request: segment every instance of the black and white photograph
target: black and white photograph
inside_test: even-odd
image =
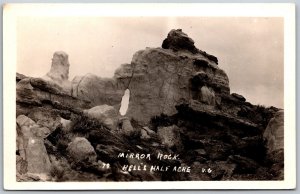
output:
[[[10,155],[3,161],[8,189],[21,189],[26,183],[32,189],[125,189],[201,189],[236,188],[249,189],[255,188],[272,189],[295,188],[295,101],[294,83],[295,53],[293,34],[295,14],[293,4],[272,5],[253,5],[236,7],[212,5],[144,4],[79,6],[53,5],[20,5],[6,4],[4,8],[4,69],[7,73],[7,94],[10,101],[4,105],[7,118],[4,133],[4,154]],[[49,185],[59,183],[58,188]],[[85,183],[96,185],[89,188]]]

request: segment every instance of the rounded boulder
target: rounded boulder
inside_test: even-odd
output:
[[[97,158],[96,152],[90,143],[86,138],[82,137],[77,137],[68,145],[67,150],[68,154],[70,159],[76,162],[96,162]]]

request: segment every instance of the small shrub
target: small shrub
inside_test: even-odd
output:
[[[274,107],[271,107],[267,108],[266,106],[262,105],[256,105],[258,106],[253,106],[253,108],[241,108],[241,109],[238,113],[237,112],[238,116],[243,117],[248,119],[254,123],[259,124],[262,128],[266,128],[267,125],[270,120],[274,115],[274,114],[278,109]]]
[[[90,118],[82,114],[76,118],[73,122],[74,123],[71,131],[74,133],[85,134],[89,133],[91,130],[99,128],[104,128],[104,126],[100,123],[96,119]]]
[[[274,115],[274,112],[269,108],[267,108],[263,105],[260,105],[256,106],[255,112],[256,114],[256,118],[259,117],[258,119],[260,119],[260,123],[262,124],[263,128],[266,128],[270,120]]]

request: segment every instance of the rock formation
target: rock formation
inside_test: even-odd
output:
[[[17,124],[18,124],[17,128],[18,135],[17,140],[17,149],[20,154],[20,160],[25,161],[25,166],[23,167],[24,171],[19,173],[21,174],[25,173],[42,174],[48,175],[50,172],[50,166],[51,166],[47,152],[44,144],[44,140],[50,133],[49,129],[45,127],[41,127],[32,120],[24,115],[17,116]]]
[[[72,96],[91,102],[91,105],[95,106],[105,104],[112,106],[114,106],[118,110],[120,107],[121,100],[123,95],[124,95],[125,87],[116,82],[117,81],[111,78],[101,78],[95,75],[91,74],[88,74],[84,76],[75,76],[75,77],[72,81]]]
[[[108,128],[112,130],[115,130],[117,127],[119,114],[118,113],[115,109],[114,107],[107,105],[99,105],[101,106],[96,106],[83,112],[89,117],[96,119],[101,123]]]
[[[96,162],[97,157],[96,153],[94,149],[88,140],[82,137],[77,137],[70,143],[69,144],[67,148],[67,151],[71,159],[76,162],[81,162],[79,161],[88,162]]]
[[[130,119],[127,117],[122,117],[119,119],[119,123],[121,132],[122,133],[128,136],[132,135],[134,132],[135,131],[131,124]]]
[[[284,149],[284,112],[282,111],[278,111],[275,115],[269,122],[267,127],[263,135],[267,142],[268,153],[270,153],[274,151],[277,151],[281,149]]]
[[[40,78],[28,78],[21,79],[17,84],[17,92],[16,96],[17,106],[17,116],[21,114],[27,115],[38,109],[48,108],[45,106],[46,104],[55,108],[56,109],[48,109],[52,112],[58,109],[62,109],[61,113],[67,120],[71,113],[77,114],[76,113],[82,112],[81,108],[90,108],[90,103],[86,101],[77,99],[77,98],[71,96],[64,92],[62,88],[57,85],[52,83],[53,82],[46,81]]]
[[[200,50],[194,46],[194,41],[190,38],[189,38],[187,34],[183,33],[181,29],[174,30],[174,29],[170,31],[167,37],[163,42],[162,44],[162,48],[167,49],[171,49],[176,52],[177,51],[185,51],[190,52],[194,54],[196,54],[198,53],[204,56],[210,60],[218,64],[218,60],[215,56],[208,54],[205,52]]]
[[[266,142],[267,154],[267,158],[273,163],[271,171],[272,169],[274,176],[278,176],[281,179],[285,178],[284,177],[284,169],[283,171],[284,163],[284,113],[282,110],[277,112],[274,116],[269,122],[267,127],[264,132],[263,136],[267,143]]]
[[[145,123],[149,122],[152,117],[161,113],[169,115],[176,113],[175,105],[183,101],[189,101],[190,99],[201,100],[212,106],[221,102],[222,95],[229,95],[230,90],[228,78],[225,72],[218,67],[216,61],[209,55],[202,52],[185,52],[192,46],[194,47],[192,39],[188,38],[188,45],[182,45],[188,37],[180,31],[171,31],[168,36],[168,46],[163,46],[171,49],[153,48],[149,48],[139,51],[134,54],[131,64],[124,64],[119,68],[115,72],[114,78],[110,79],[101,78],[90,74],[82,77],[77,77],[72,81],[73,89],[73,96],[83,99],[91,101],[93,105],[106,104],[112,105],[118,107],[125,90],[129,88],[130,94],[130,101],[126,116]],[[176,48],[176,52],[172,51]]]
[[[61,51],[56,51],[58,52],[55,52],[52,59],[52,63],[50,71],[43,77],[42,78],[47,81],[51,81],[57,84],[62,87],[64,91],[70,94],[71,92],[71,82],[68,80],[69,76],[69,69],[70,65],[69,63],[68,56],[65,52]]]
[[[116,70],[113,78],[104,78],[91,74],[75,77],[71,84],[68,80],[69,63],[67,54],[58,51],[54,54],[50,72],[43,79],[28,77],[21,74],[16,74],[17,92],[16,100],[17,106],[17,176],[17,181],[41,181],[40,172],[49,175],[51,181],[155,181],[228,180],[280,180],[284,179],[283,146],[283,112],[276,108],[250,104],[242,95],[234,93],[230,94],[229,80],[225,72],[219,67],[217,58],[195,47],[194,41],[179,29],[170,31],[161,48],[148,48],[135,53],[130,64],[123,64]],[[178,168],[186,165],[192,169],[190,173],[134,171],[141,162],[145,165],[168,166]],[[130,94],[128,108],[125,115],[119,115],[122,98],[126,90]],[[181,156],[179,160],[161,160],[156,156],[162,153]],[[151,161],[137,159],[144,154],[151,154]],[[203,174],[203,169],[213,169]]]

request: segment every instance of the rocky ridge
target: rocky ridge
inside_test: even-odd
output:
[[[91,74],[75,77],[71,83],[68,79],[69,63],[67,54],[63,52],[54,53],[50,72],[42,78],[27,77],[21,74],[16,74],[17,108],[17,180],[22,181],[150,181],[216,180],[283,180],[283,110],[251,104],[240,94],[230,94],[229,80],[226,74],[218,65],[218,58],[194,47],[194,41],[179,29],[170,31],[161,48],[149,48],[136,52],[130,64],[123,64],[116,70],[113,78],[104,78]],[[189,166],[192,170],[188,173],[165,172],[159,171],[152,173],[144,171],[127,171],[123,169],[124,165],[139,166],[142,161],[145,165],[172,166],[176,167]],[[124,117],[118,113],[122,98],[126,89],[130,91],[128,109]],[[120,153],[149,154],[153,156],[151,161],[134,158],[118,157]],[[161,153],[180,155],[180,160],[161,160],[154,157]],[[211,173],[204,173],[203,170],[212,169]],[[41,165],[42,160],[46,165]]]

